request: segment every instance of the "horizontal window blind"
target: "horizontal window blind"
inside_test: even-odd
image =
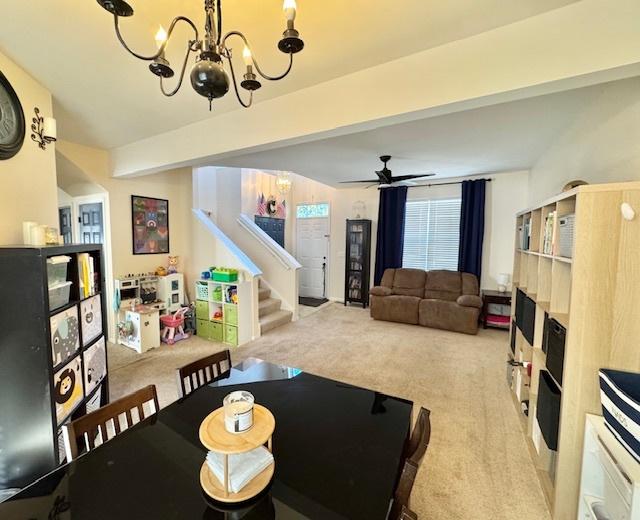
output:
[[[403,267],[430,270],[439,269],[458,270],[458,262],[461,198],[449,199],[407,201],[406,210],[403,257]]]

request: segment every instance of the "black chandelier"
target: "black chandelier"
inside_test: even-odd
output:
[[[284,0],[284,10],[287,22],[287,27],[278,45],[279,50],[289,55],[289,65],[282,74],[275,76],[268,75],[263,72],[254,56],[246,37],[240,31],[231,31],[222,36],[222,19],[221,0],[204,0],[205,18],[205,38],[200,39],[197,27],[189,18],[182,16],[174,17],[167,32],[161,27],[156,36],[158,50],[154,55],[146,56],[134,52],[125,42],[119,27],[119,18],[133,16],[134,10],[125,0],[97,0],[102,7],[114,15],[114,24],[117,37],[124,48],[136,58],[151,62],[149,66],[150,71],[160,78],[160,87],[163,94],[169,97],[175,95],[182,85],[189,57],[192,52],[198,54],[190,74],[191,83],[194,90],[209,100],[210,111],[213,99],[223,97],[229,90],[229,77],[223,65],[223,58],[227,60],[235,93],[240,104],[246,108],[251,106],[253,99],[253,92],[262,86],[255,72],[265,80],[276,81],[285,78],[292,69],[294,55],[303,49],[304,43],[294,25],[296,14],[296,0]],[[175,73],[165,55],[165,50],[176,24],[181,21],[189,25],[195,33],[195,38],[188,41],[185,55],[177,84],[173,90],[165,89],[164,80],[174,77]],[[243,57],[246,68],[240,86],[249,92],[248,102],[242,99],[237,83],[232,58],[232,49],[227,46],[227,40],[233,36],[240,38],[244,43]]]

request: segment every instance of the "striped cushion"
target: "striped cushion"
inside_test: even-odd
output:
[[[640,463],[640,374],[606,369],[600,369],[599,374],[604,422],[614,435],[636,460]]]

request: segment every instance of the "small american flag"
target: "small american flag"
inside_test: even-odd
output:
[[[263,193],[262,195],[262,192],[258,198],[258,202],[256,211],[257,215],[262,216],[264,216],[266,212],[267,207],[266,200]]]

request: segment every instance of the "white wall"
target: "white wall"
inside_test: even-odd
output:
[[[640,77],[602,85],[599,93],[578,117],[571,126],[564,131],[545,154],[539,159],[532,169],[529,181],[529,207],[560,192],[563,186],[570,180],[582,179],[590,183],[603,183],[636,180],[640,180]]]
[[[34,221],[52,226],[58,227],[58,211],[55,154],[55,144],[50,144],[45,150],[41,150],[30,138],[30,129],[31,119],[34,115],[34,107],[38,107],[44,116],[52,116],[52,103],[51,94],[40,84],[16,64],[0,52],[0,69],[14,88],[23,108],[26,131],[24,142],[20,151],[11,159],[0,161],[0,176],[3,180],[3,188],[0,192],[0,244],[22,244],[22,221]]]
[[[480,176],[474,178],[492,178],[491,182],[487,184],[485,206],[485,230],[483,248],[483,265],[481,277],[481,285],[483,289],[497,289],[496,277],[500,273],[507,273],[512,274],[513,261],[515,214],[527,205],[528,171],[521,171]],[[461,196],[461,184],[410,188],[408,192],[408,200],[447,198]],[[467,177],[463,179],[451,179],[455,182],[475,177]]]

